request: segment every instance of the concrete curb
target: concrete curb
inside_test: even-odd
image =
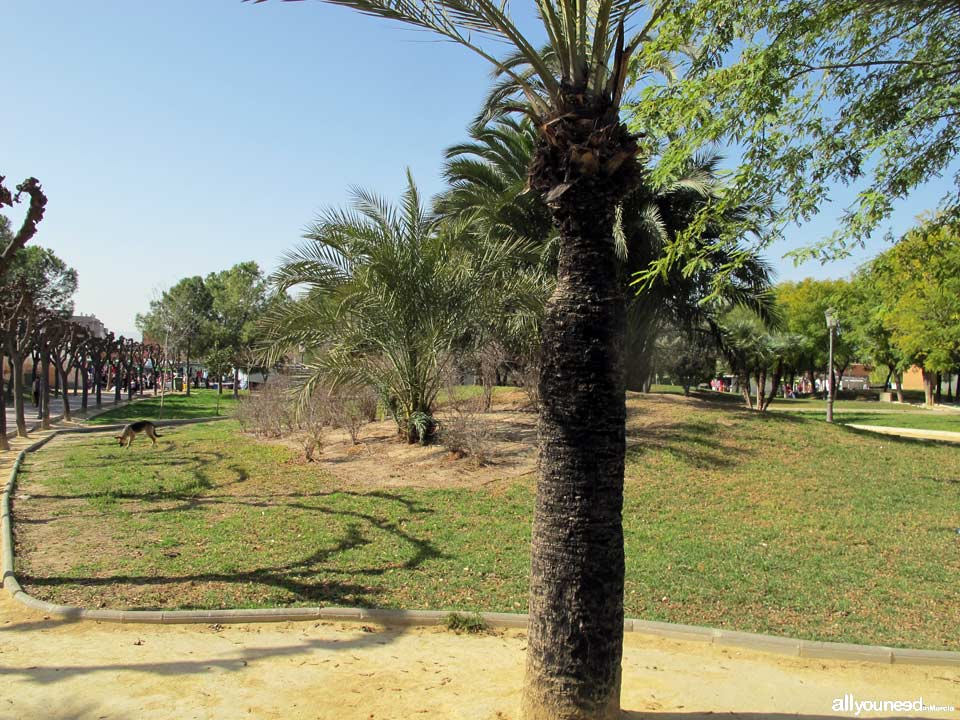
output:
[[[53,604],[33,597],[23,590],[15,576],[10,501],[20,466],[27,453],[35,451],[60,434],[108,431],[123,425],[59,429],[21,451],[16,458],[0,499],[0,533],[3,586],[14,600],[31,609],[70,621],[88,620],[106,622],[164,624],[208,624],[326,620],[340,622],[368,622],[385,626],[435,626],[445,624],[451,614],[464,611],[432,611],[322,607],[203,610],[128,610],[93,609]],[[702,642],[714,645],[798,657],[889,664],[906,664],[960,667],[960,652],[939,651],[814,641],[688,625],[627,618],[624,622],[624,630],[673,640]],[[528,615],[489,612],[479,614],[488,626],[494,628],[527,628]],[[180,425],[228,419],[214,418],[165,421],[163,425]]]

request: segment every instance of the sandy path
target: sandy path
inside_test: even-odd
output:
[[[427,718],[485,720],[515,720],[522,678],[524,634],[515,631],[493,635],[459,636],[435,629],[394,630],[312,622],[229,626],[159,626],[61,622],[43,618],[2,595],[0,599],[0,717],[181,720],[193,718],[315,718],[334,720]],[[922,695],[927,704],[960,706],[960,670],[953,668],[878,665],[798,659],[627,634],[624,662],[623,705],[625,719],[702,720],[713,712],[754,719],[784,713],[784,717],[819,718],[830,716],[833,699],[852,692],[858,699],[913,699]],[[960,717],[956,712],[922,714],[931,718]]]

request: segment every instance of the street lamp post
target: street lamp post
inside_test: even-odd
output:
[[[829,424],[833,422],[834,385],[833,368],[833,357],[834,337],[836,329],[838,325],[838,319],[834,312],[833,308],[828,308],[825,312],[826,323],[829,331],[828,375],[827,379],[828,387],[827,410],[827,415],[826,419]]]

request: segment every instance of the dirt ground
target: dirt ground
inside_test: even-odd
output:
[[[522,631],[480,635],[456,635],[440,629],[396,629],[316,622],[218,626],[160,626],[58,621],[23,608],[3,593],[0,599],[0,718],[67,720],[284,718],[330,720],[404,720],[408,718],[516,720],[523,674],[525,640]],[[850,693],[858,700],[923,700],[928,705],[960,705],[960,669],[807,660],[629,634],[625,638],[622,703],[624,720],[703,720],[714,717],[815,719],[853,714],[832,712],[834,700]],[[912,717],[960,718],[960,712],[911,713]],[[865,713],[860,717],[892,717],[888,714]]]
[[[345,431],[339,430],[330,431],[325,438],[323,453],[317,457],[317,465],[337,478],[344,486],[353,489],[412,487],[442,487],[447,488],[480,487],[534,473],[537,461],[536,438],[537,414],[528,407],[529,401],[521,391],[500,394],[490,412],[473,414],[470,421],[483,428],[488,461],[479,466],[469,458],[458,457],[439,444],[426,447],[398,442],[395,422],[389,420],[363,425],[358,444],[354,445]],[[301,452],[301,447],[296,439],[265,441],[280,443]],[[436,413],[441,423],[451,420],[451,411],[448,407]]]
[[[352,489],[411,487],[481,487],[534,474],[537,468],[537,415],[523,391],[499,392],[490,411],[473,414],[470,421],[485,430],[487,461],[480,466],[468,457],[457,457],[440,445],[424,447],[398,442],[395,422],[389,420],[363,425],[359,444],[354,445],[345,431],[333,430],[326,434],[323,453],[317,456],[316,464],[331,474],[345,487]],[[698,404],[695,399],[675,396],[644,395],[628,393],[627,407],[628,413],[627,434],[629,447],[642,436],[649,442],[656,442],[657,436],[669,433],[670,423],[683,419],[685,408]],[[285,445],[300,453],[303,449],[296,438],[286,438],[277,440],[263,439],[259,441]],[[442,423],[449,421],[452,410],[442,406],[436,415]],[[726,426],[730,421],[718,414],[716,422]]]

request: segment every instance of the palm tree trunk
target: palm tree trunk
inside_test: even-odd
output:
[[[524,720],[618,718],[622,651],[624,566],[622,515],[625,441],[625,388],[623,366],[625,309],[612,236],[614,192],[600,180],[580,178],[586,188],[569,189],[555,213],[561,236],[558,283],[543,320],[539,434],[541,461],[533,526],[527,661],[522,708]]]

